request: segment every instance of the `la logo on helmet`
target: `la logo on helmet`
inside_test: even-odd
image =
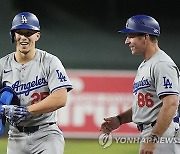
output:
[[[27,18],[23,15],[21,15],[21,23],[26,24],[27,22]]]

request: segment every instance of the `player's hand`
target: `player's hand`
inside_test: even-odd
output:
[[[27,108],[23,106],[9,105],[3,105],[2,107],[3,113],[6,117],[7,121],[12,125],[14,126],[20,123],[21,122],[23,122],[30,114],[30,113],[27,109]]]
[[[118,118],[116,116],[114,117],[104,118],[104,120],[105,122],[101,124],[100,132],[101,131],[104,133],[109,133],[114,130],[116,129],[121,125]]]
[[[141,149],[140,150],[140,154],[154,154],[154,150],[155,150],[156,143],[154,142],[148,141],[150,142],[144,143],[143,142]]]

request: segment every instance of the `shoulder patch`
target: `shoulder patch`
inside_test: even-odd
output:
[[[164,77],[163,76],[164,85],[162,85],[166,88],[164,89],[171,88],[172,88],[172,84],[168,78]]]

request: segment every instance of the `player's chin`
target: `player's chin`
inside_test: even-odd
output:
[[[18,51],[22,52],[20,53],[26,54],[30,52],[30,50],[26,50],[25,48],[25,50],[23,49]]]
[[[132,55],[140,55],[140,53],[139,52],[135,50],[131,50]]]

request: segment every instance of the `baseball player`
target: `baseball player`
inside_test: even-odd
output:
[[[138,128],[141,133],[142,141],[141,139],[139,154],[180,154],[180,146],[176,139],[176,135],[179,128],[178,121],[179,123],[179,117],[177,117],[177,112],[179,101],[179,76],[180,74],[178,68],[174,62],[163,50],[159,48],[158,43],[158,38],[160,35],[160,27],[158,22],[153,18],[149,16],[145,15],[135,15],[128,19],[125,28],[118,32],[125,33],[127,36],[125,42],[125,44],[129,46],[131,51],[133,55],[141,55],[144,59],[138,68],[136,77],[135,77],[133,85],[133,104],[131,108],[125,112],[113,117],[105,118],[103,119],[106,121],[101,124],[101,131],[104,133],[109,133],[125,123],[133,122],[137,124]],[[164,139],[168,137],[170,141]]]
[[[55,56],[42,50],[35,48],[35,44],[40,38],[40,27],[38,18],[33,13],[27,12],[21,12],[16,15],[13,20],[10,32],[12,43],[16,43],[15,51],[0,59],[0,79],[1,87],[10,86],[16,93],[20,102],[20,106],[15,105],[10,107],[8,105],[4,107],[4,112],[10,124],[8,135],[9,134],[7,150],[7,154],[63,154],[65,144],[63,134],[56,124],[57,120],[57,109],[66,106],[67,94],[72,88],[71,84],[64,67],[59,59]]]

